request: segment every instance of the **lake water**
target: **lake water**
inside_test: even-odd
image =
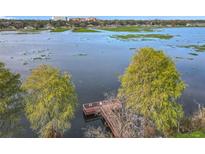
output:
[[[118,78],[120,74],[122,74],[129,63],[132,55],[136,51],[129,48],[153,47],[160,50],[164,50],[175,62],[182,76],[182,78],[186,83],[187,87],[180,100],[187,114],[193,112],[196,108],[198,103],[205,104],[205,52],[198,52],[198,56],[189,55],[190,52],[197,52],[192,49],[179,47],[180,45],[201,44],[205,44],[205,28],[165,28],[158,32],[154,32],[152,33],[169,34],[176,36],[169,40],[158,40],[160,39],[141,41],[123,41],[108,37],[114,34],[129,34],[126,32],[110,32],[104,31],[97,33],[75,33],[68,31],[60,33],[53,33],[46,31],[35,34],[17,34],[17,32],[0,32],[0,61],[4,62],[8,68],[15,72],[19,72],[22,76],[22,80],[29,74],[31,69],[41,64],[49,64],[62,70],[70,73],[77,90],[79,104],[75,114],[75,117],[72,121],[72,127],[65,133],[64,137],[82,137],[86,127],[90,125],[97,126],[102,125],[100,120],[90,122],[86,122],[83,117],[82,110],[82,104],[95,101],[103,100],[106,93],[116,93],[116,92],[120,85]],[[22,137],[31,137],[35,136],[31,129],[26,129]],[[26,121],[24,125],[28,125]],[[175,57],[182,57],[180,59]]]

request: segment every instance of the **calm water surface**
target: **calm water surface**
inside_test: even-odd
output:
[[[62,71],[66,71],[72,74],[72,78],[77,90],[79,102],[79,105],[76,111],[75,117],[72,121],[72,126],[70,130],[65,133],[64,137],[82,137],[86,127],[91,124],[95,126],[102,125],[100,120],[92,122],[85,122],[82,112],[82,104],[85,103],[101,100],[105,98],[105,93],[115,93],[119,87],[120,84],[118,79],[128,65],[135,50],[130,50],[130,48],[138,48],[147,46],[162,50],[175,61],[176,65],[182,76],[182,79],[186,82],[187,87],[180,101],[183,105],[187,114],[193,112],[198,103],[205,104],[205,52],[199,52],[197,57],[189,54],[191,52],[196,52],[192,49],[184,48],[178,46],[193,44],[205,44],[205,28],[166,28],[154,33],[170,34],[176,36],[169,40],[157,40],[159,39],[144,41],[122,41],[111,38],[108,36],[115,34],[128,34],[125,32],[108,32],[104,31],[97,33],[75,33],[68,31],[60,33],[51,33],[46,31],[35,34],[17,34],[17,32],[0,32],[0,61],[4,62],[8,68],[15,72],[19,72],[22,76],[22,81],[29,74],[31,69],[41,64],[50,64],[61,69]],[[35,137],[34,133],[29,128],[25,130],[23,137]],[[25,125],[29,124],[24,120]],[[182,59],[175,58],[177,57],[182,57]]]

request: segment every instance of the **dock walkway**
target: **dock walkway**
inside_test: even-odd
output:
[[[114,137],[120,137],[121,132],[120,131],[120,122],[118,118],[113,111],[116,110],[118,110],[122,108],[122,103],[117,99],[111,99],[113,100],[108,100],[96,102],[85,104],[83,104],[83,111],[86,116],[93,115],[98,115],[102,117],[105,121],[110,129]]]

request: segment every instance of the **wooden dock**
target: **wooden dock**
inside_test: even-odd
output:
[[[94,115],[98,115],[102,117],[105,121],[110,129],[114,137],[120,137],[121,135],[120,128],[120,122],[118,118],[113,111],[118,110],[122,108],[122,103],[117,99],[111,99],[113,100],[108,100],[96,102],[85,104],[83,104],[83,111],[86,117],[87,116]]]

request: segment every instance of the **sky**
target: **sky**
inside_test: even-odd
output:
[[[199,20],[197,19],[205,20],[205,16],[90,16],[92,17],[96,17],[98,19],[107,19],[105,20],[114,19],[119,19],[124,20],[128,19],[143,20],[152,20],[154,19],[169,20],[179,19],[184,20]],[[36,19],[41,20],[47,20],[51,19],[52,16],[0,16],[0,18],[9,19],[31,19],[38,20]],[[89,17],[87,16],[68,16],[68,18],[81,17]]]

